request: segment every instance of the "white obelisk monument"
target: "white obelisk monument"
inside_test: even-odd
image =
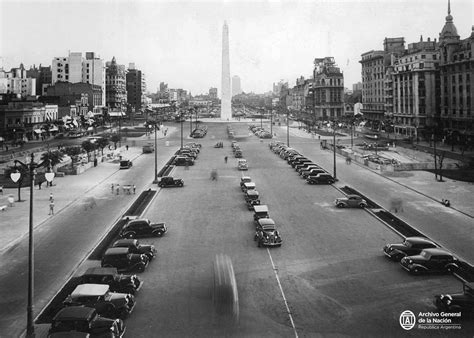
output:
[[[225,21],[223,26],[222,45],[222,70],[221,103],[221,120],[229,120],[232,118],[231,107],[231,84],[230,71],[229,48],[229,40],[228,27]]]

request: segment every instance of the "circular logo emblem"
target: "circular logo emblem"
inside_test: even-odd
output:
[[[402,328],[406,330],[410,330],[415,326],[416,318],[413,312],[407,310],[407,311],[402,312],[399,319],[399,322]]]

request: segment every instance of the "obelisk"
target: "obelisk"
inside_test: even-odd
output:
[[[221,106],[221,120],[229,120],[232,118],[231,107],[231,84],[230,71],[229,48],[229,44],[228,27],[225,21],[223,26],[222,47],[222,67]]]

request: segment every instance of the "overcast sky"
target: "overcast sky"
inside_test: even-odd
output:
[[[366,51],[383,49],[384,37],[405,37],[406,44],[419,41],[420,37],[438,39],[447,14],[448,0],[379,0],[365,1],[351,0],[331,1],[327,0],[297,1],[202,1],[180,0],[176,1],[112,0],[78,1],[66,0],[56,1],[38,0],[32,1],[18,0],[12,1],[0,0],[0,66],[7,70],[22,63],[28,68],[34,64],[51,65],[52,58],[67,56],[69,52],[95,52],[107,62],[115,55],[118,63],[127,65],[132,62],[146,74],[148,90],[155,93],[161,81],[168,83],[169,87],[189,90],[194,94],[207,93],[210,87],[216,87],[220,90],[222,27],[225,19],[229,26],[231,76],[239,74],[244,92],[262,93],[272,89],[272,83],[284,78],[293,86],[298,76],[311,76],[314,58],[333,56],[344,74],[346,88],[361,80],[360,55]],[[451,0],[451,13],[461,39],[470,37],[474,14],[473,0]]]

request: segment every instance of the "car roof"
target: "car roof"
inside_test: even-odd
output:
[[[259,224],[263,227],[268,226],[270,225],[275,226],[275,222],[270,218],[263,218],[258,220]]]
[[[248,195],[252,195],[256,196],[256,195],[258,196],[259,194],[257,190],[249,190],[245,193]]]
[[[87,269],[84,275],[108,275],[113,274],[113,275],[117,274],[117,268],[113,267],[93,267],[88,269]]]
[[[71,294],[72,297],[91,296],[101,296],[105,294],[109,289],[109,285],[105,284],[79,284]]]
[[[247,160],[245,159],[238,159],[238,162],[247,162]]]
[[[105,255],[119,255],[128,254],[129,250],[127,247],[113,247],[115,248],[110,248],[106,250]]]
[[[427,248],[422,250],[432,255],[448,255],[453,256],[453,254],[443,249],[437,248]]]
[[[94,308],[79,306],[69,306],[62,309],[55,315],[53,319],[56,320],[68,320],[87,319],[91,317],[96,311]]]
[[[353,197],[359,198],[363,198],[359,195],[353,194],[349,194],[345,196],[348,198],[352,198],[350,197],[354,198]]]
[[[115,241],[113,245],[114,247],[119,246],[124,246],[135,245],[138,240],[134,239],[120,239],[116,241]]]
[[[254,211],[257,212],[268,212],[268,206],[266,205],[257,205],[255,206],[254,207]]]
[[[433,243],[434,245],[434,242],[427,238],[419,236],[414,236],[412,237],[407,237],[406,236],[405,241],[407,241],[415,243]]]
[[[242,176],[241,178],[241,182],[242,181],[248,180],[251,181],[251,177],[249,176]]]
[[[244,185],[246,187],[254,187],[256,186],[254,182],[245,182]]]

